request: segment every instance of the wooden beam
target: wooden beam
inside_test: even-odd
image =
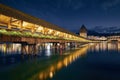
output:
[[[36,32],[35,31],[35,23],[31,30],[32,33]]]
[[[11,28],[12,17],[10,17],[10,19],[8,23],[8,29],[12,29]]]
[[[20,26],[19,24],[20,30],[21,32],[23,29],[23,20],[20,20]]]
[[[11,23],[13,23],[19,21],[19,20],[12,17]]]

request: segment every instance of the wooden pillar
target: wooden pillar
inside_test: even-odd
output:
[[[12,17],[10,17],[10,19],[8,23],[8,29],[12,29],[11,28]]]
[[[28,45],[23,43],[21,45],[21,54],[28,54]]]
[[[23,20],[21,20],[20,23],[20,31],[24,30],[23,29]]]
[[[70,46],[71,50],[73,48],[75,48],[75,43],[74,42],[70,42]]]
[[[37,49],[36,44],[29,44],[28,47],[28,53],[31,55],[36,55],[37,53]]]
[[[38,51],[38,47],[35,43],[33,46],[34,51],[33,49],[34,53],[32,54],[37,55]]]
[[[60,42],[60,49],[64,50],[65,48],[65,42]]]
[[[70,45],[69,42],[65,42],[65,50],[69,50],[70,49]]]
[[[75,42],[75,48],[78,48],[79,47],[79,43],[77,42]]]
[[[54,49],[57,49],[57,42],[54,42],[53,45]]]
[[[31,32],[34,33],[35,31],[35,23],[34,26],[32,28]]]

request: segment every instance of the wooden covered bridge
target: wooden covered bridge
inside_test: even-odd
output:
[[[89,42],[91,41],[86,38],[81,37],[75,34],[64,29],[50,23],[35,17],[29,15],[19,11],[11,8],[2,4],[0,4],[0,42],[26,42],[32,44],[43,42]]]
[[[73,42],[74,46],[75,46],[85,42],[85,43],[88,42],[92,42],[92,41],[88,39],[75,34],[71,32],[59,27],[55,25],[40,19],[29,15],[14,9],[9,7],[2,4],[0,4],[0,43],[9,43],[7,42],[14,43],[18,43],[22,44],[23,48],[26,48],[26,45],[32,45],[28,47],[32,48],[32,50],[27,51],[29,52],[34,51],[33,48],[37,48],[36,47],[37,44],[48,43],[55,43],[55,46],[57,42],[58,43],[62,46],[65,47],[66,43],[72,44]],[[21,50],[24,52],[24,49]]]

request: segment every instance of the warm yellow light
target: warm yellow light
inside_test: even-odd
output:
[[[57,30],[56,35],[59,35],[60,32],[59,33]]]
[[[52,65],[50,68],[50,71],[54,71],[55,69],[54,65],[53,67]]]
[[[23,25],[24,27],[28,25],[28,23],[24,21],[23,20]]]
[[[10,17],[6,16],[1,14],[0,17],[0,22],[5,23],[7,23],[7,25],[10,21]]]
[[[61,61],[59,61],[57,65],[57,68],[58,70],[61,69],[61,68],[63,65]]]
[[[7,47],[6,49],[6,44],[4,44],[3,47],[3,52],[6,53]]]
[[[39,79],[42,80],[44,79],[44,75],[43,72],[39,75]]]
[[[49,74],[51,79],[53,76],[53,72],[51,71]]]
[[[38,30],[43,30],[43,28],[44,27],[40,26],[39,25]]]
[[[53,30],[50,29],[49,32],[51,33]]]
[[[63,62],[66,67],[68,66],[68,61],[66,57]]]
[[[41,26],[39,26],[36,30],[36,32],[41,32],[45,29]]]

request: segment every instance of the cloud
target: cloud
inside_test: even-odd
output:
[[[104,10],[109,10],[107,9],[112,8],[118,5],[119,3],[120,5],[120,0],[109,0],[104,2],[103,2],[101,6]]]

